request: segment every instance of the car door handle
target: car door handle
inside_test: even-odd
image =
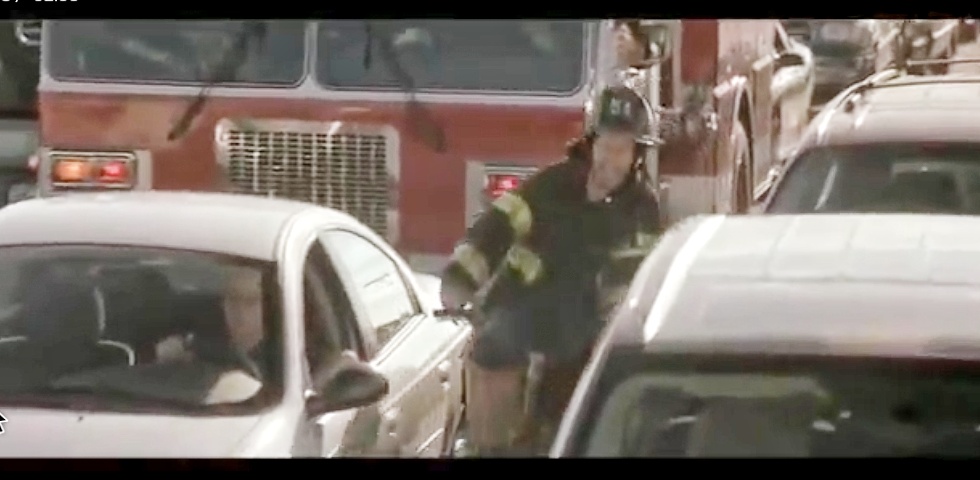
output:
[[[453,364],[450,360],[443,360],[437,367],[437,374],[441,383],[449,383],[451,375]]]

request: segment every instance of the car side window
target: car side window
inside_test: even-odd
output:
[[[306,361],[314,379],[319,369],[325,366],[334,355],[344,350],[352,350],[364,358],[366,354],[362,339],[358,334],[352,308],[346,298],[331,289],[331,285],[338,285],[339,281],[330,265],[329,259],[319,242],[314,242],[307,254],[303,269],[303,318]]]
[[[336,253],[335,262],[348,273],[354,291],[350,292],[359,299],[369,322],[376,332],[378,349],[383,349],[386,344],[401,331],[418,312],[417,304],[397,265],[386,253],[364,237],[348,231],[338,230],[331,230],[321,233],[321,239]]]

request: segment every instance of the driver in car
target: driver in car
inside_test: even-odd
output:
[[[250,357],[257,357],[260,352],[264,333],[262,301],[261,273],[250,267],[227,267],[226,279],[222,299],[223,326],[227,335],[220,332],[221,326],[216,324],[219,331],[215,332],[213,328],[204,328],[203,336],[206,340],[213,340],[215,336],[219,337],[233,350],[246,354]],[[170,336],[157,345],[157,361],[170,361],[195,357],[194,352],[184,349],[182,336]]]

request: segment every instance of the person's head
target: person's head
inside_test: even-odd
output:
[[[622,67],[628,67],[633,66],[648,60],[651,55],[649,40],[643,31],[638,20],[624,19],[619,19],[614,22],[615,34],[615,44],[617,64]]]
[[[600,94],[596,103],[592,130],[592,178],[600,187],[611,189],[621,184],[640,163],[645,153],[645,147],[653,143],[650,137],[650,112],[646,102],[632,90],[623,86],[605,88]]]
[[[234,345],[246,352],[251,350],[261,342],[264,336],[264,325],[262,285],[262,271],[253,268],[237,266],[226,267],[226,277],[223,302],[225,318],[230,338]]]

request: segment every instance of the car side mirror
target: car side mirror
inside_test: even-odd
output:
[[[776,63],[776,69],[779,69],[796,66],[801,66],[805,64],[803,57],[797,54],[788,52],[782,54],[777,58]]]
[[[339,359],[334,360],[334,365],[327,367],[325,371],[314,380],[314,390],[308,393],[306,400],[307,413],[311,416],[317,416],[333,412],[368,406],[381,400],[389,393],[389,383],[387,379],[368,364],[361,361],[352,355],[342,354]]]

